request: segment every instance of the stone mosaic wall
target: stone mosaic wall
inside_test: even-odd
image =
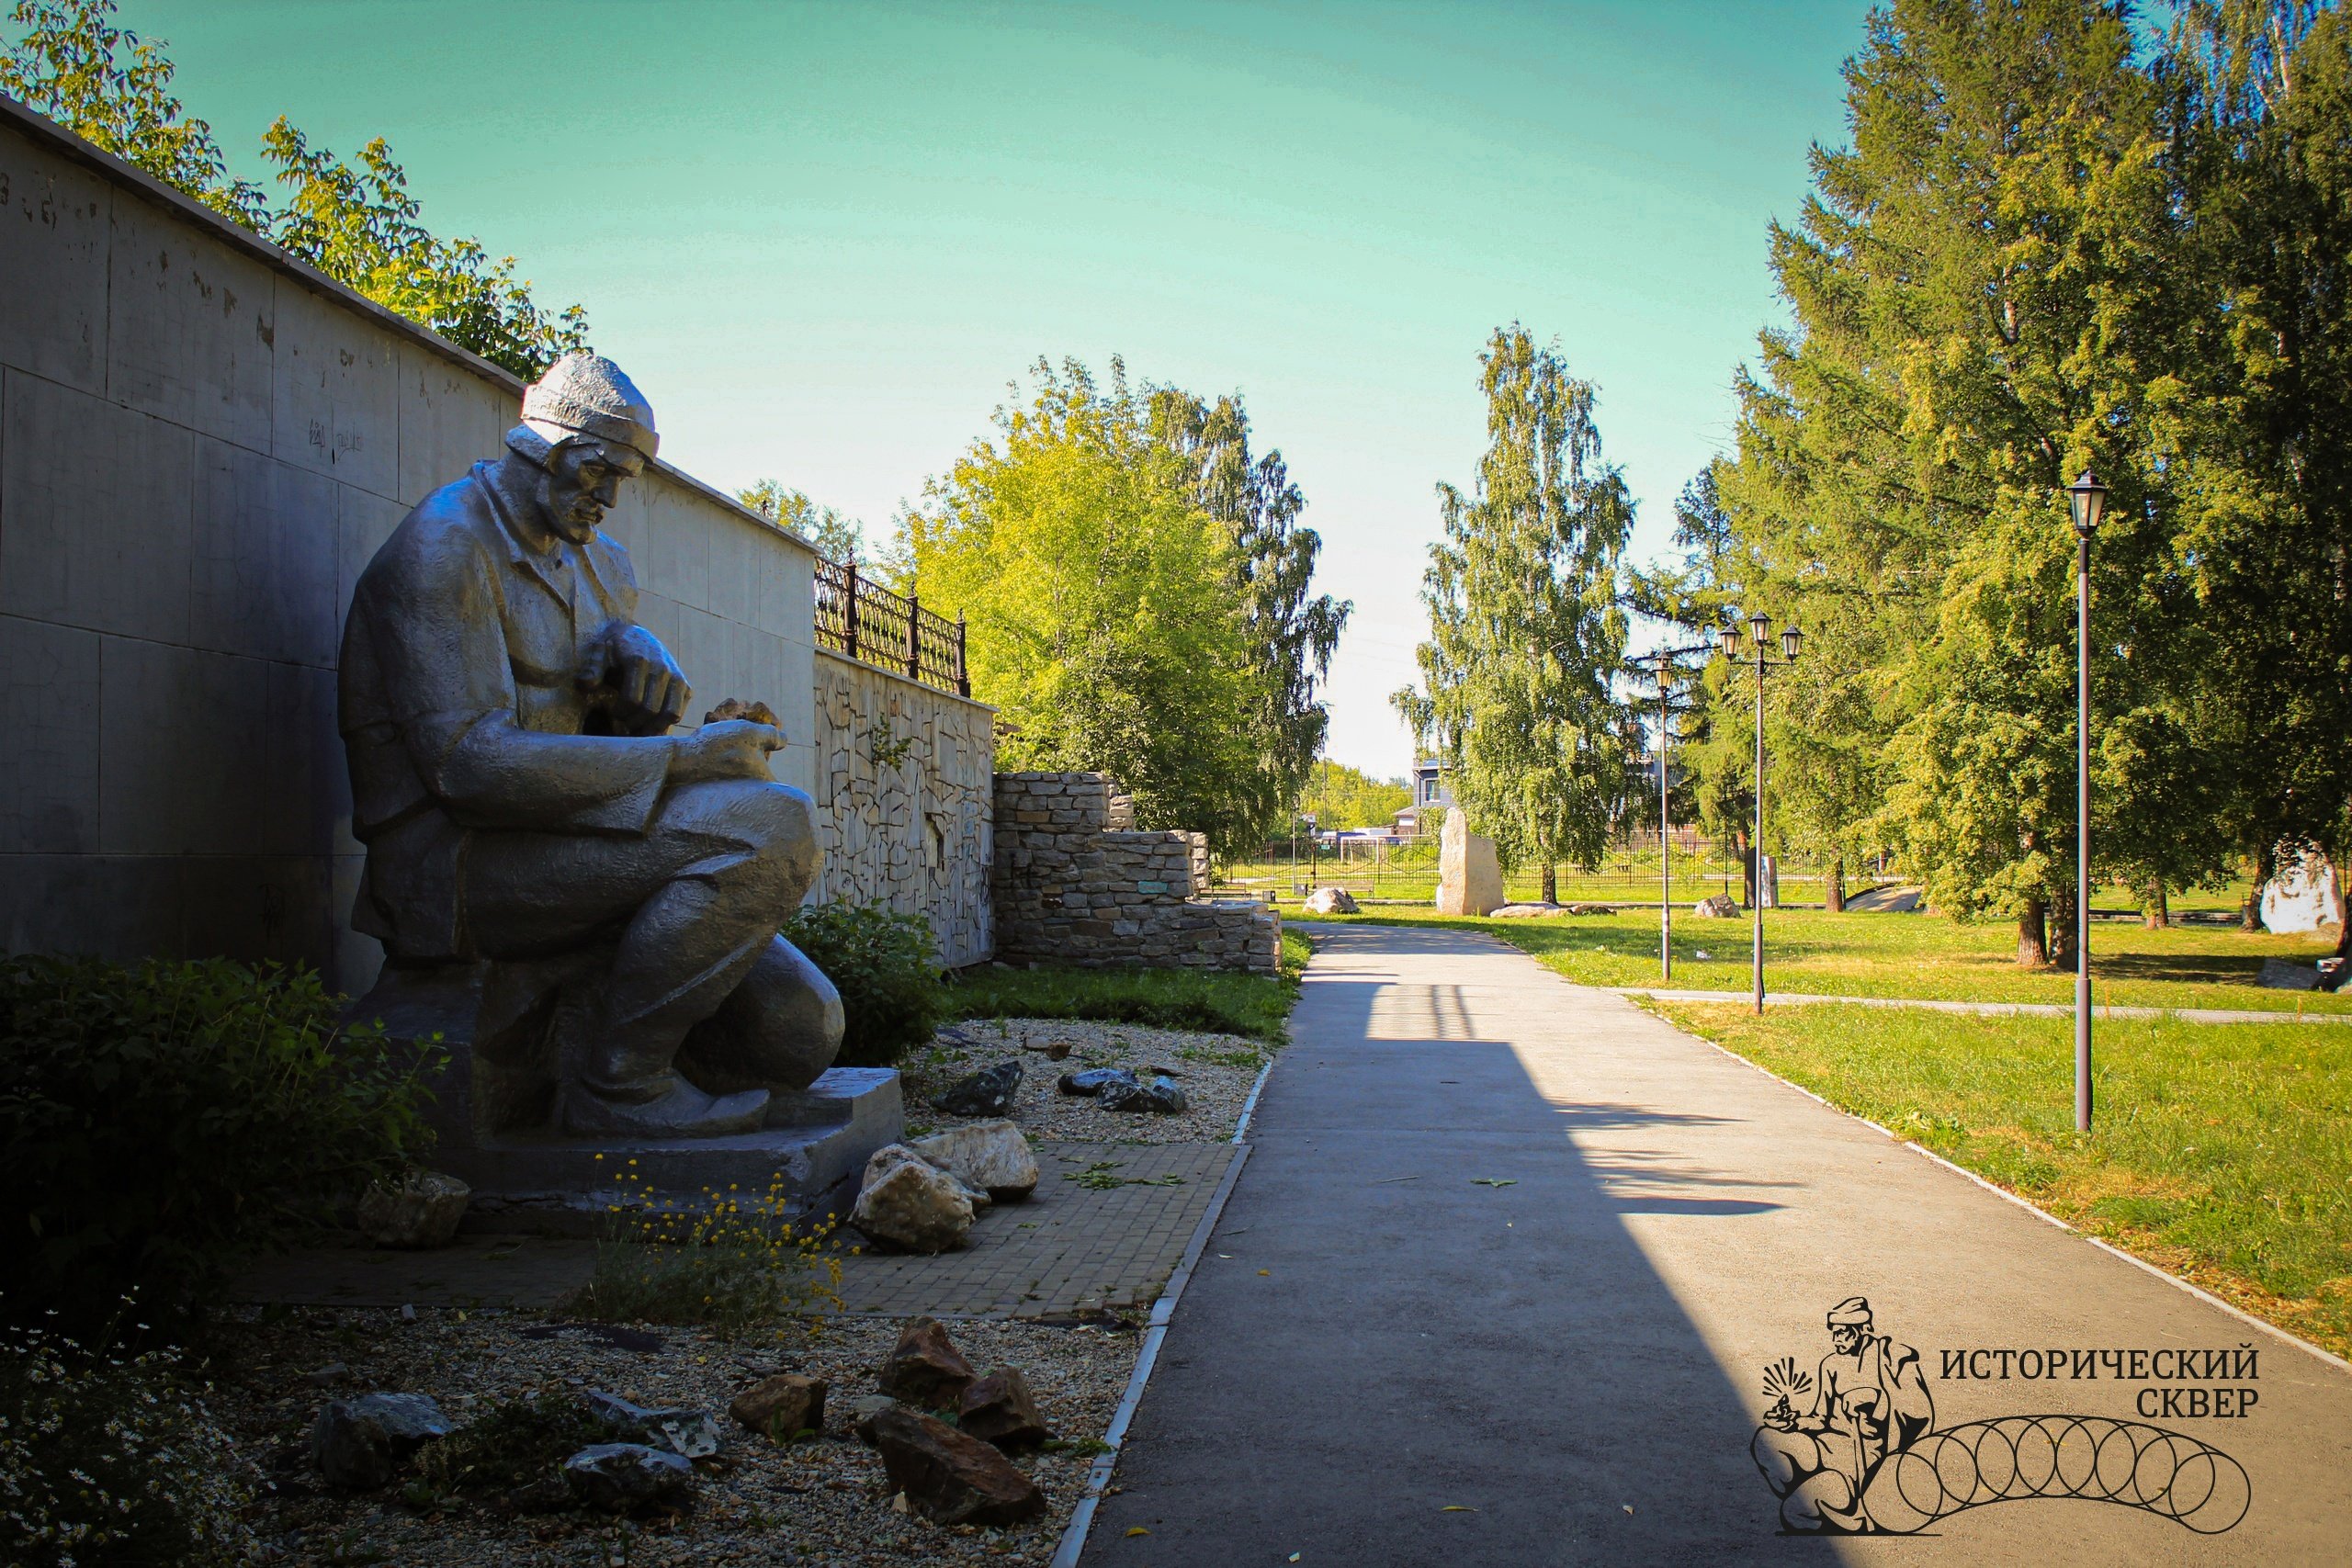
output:
[[[1207,901],[1196,896],[1207,884],[1207,845],[1203,834],[1131,829],[1132,811],[1105,774],[1091,773],[1014,773],[996,775],[993,886],[998,954],[1008,962],[1046,961],[1092,966],[1132,964],[1277,972],[1279,962],[1279,915],[1254,902]]]
[[[819,649],[815,659],[815,799],[824,865],[811,899],[882,905],[928,919],[944,964],[955,967],[986,960],[995,953],[989,879],[991,844],[994,709],[868,664]]]

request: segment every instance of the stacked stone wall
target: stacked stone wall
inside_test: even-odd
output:
[[[995,931],[999,955],[1009,962],[1045,961],[1091,966],[1136,965],[1277,972],[1279,962],[1279,916],[1255,902],[1206,900],[1199,896],[1207,886],[1207,843],[1199,832],[1133,830],[1131,807],[1105,774],[1089,773],[1018,773],[996,775],[993,877]]]
[[[990,885],[994,709],[871,665],[820,649],[815,658],[816,805],[823,865],[811,901],[880,905],[927,919],[942,962],[953,968],[993,956]]]

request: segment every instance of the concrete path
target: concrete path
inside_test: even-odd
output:
[[[1178,1310],[1082,1561],[1102,1565],[1441,1565],[1690,1562],[2352,1562],[2352,1371],[2259,1329],[1604,992],[1571,986],[1502,943],[1454,931],[1353,926],[1322,931],[1288,1049],[1268,1080],[1250,1134],[1255,1147]],[[2204,1536],[2152,1511],[2105,1502],[2027,1498],[1953,1513],[1917,1536],[1827,1539],[1780,1534],[1776,1503],[1750,1456],[1767,1365],[1786,1357],[1810,1373],[1826,1353],[1826,1310],[1854,1294],[1872,1303],[1876,1331],[1920,1352],[1939,1429],[1974,1437],[1982,1472],[1997,1476],[2011,1448],[2031,1471],[2038,1431],[2054,1442],[2062,1472],[2106,1476],[2187,1508],[2222,1465],[2181,1441],[2145,1449],[2125,1428],[2047,1421],[2009,1445],[1970,1424],[2057,1413],[2132,1420],[2145,1388],[2153,1424],[2221,1449],[2250,1479],[2251,1505],[2233,1529]],[[2256,1406],[2243,1418],[2162,1415],[2163,1389],[2215,1387],[2205,1379],[2072,1380],[1946,1376],[1946,1351],[2116,1352],[2252,1351]],[[1936,1447],[1951,1487],[1973,1480],[1958,1438]],[[1909,1470],[1907,1491],[1932,1499],[1934,1483]]]
[[[1918,1009],[1970,1015],[2073,1017],[2073,1004],[1976,1001],[1768,992],[1767,1006],[1838,1004],[1879,1008]],[[2316,1022],[2352,1023],[2352,1012],[2313,1012],[2235,1009],[2181,1009],[2094,1004],[2093,1016],[2101,1019],[2171,1019],[2188,1023],[2213,1024]],[[1753,998],[1751,991],[1685,990],[1668,987],[1620,987],[1604,988],[1618,995],[1695,1002],[1749,1004]]]

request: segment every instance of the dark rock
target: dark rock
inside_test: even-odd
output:
[[[954,1114],[997,1117],[1004,1116],[1012,1107],[1025,1070],[1018,1059],[1009,1059],[963,1078],[931,1101],[935,1109]]]
[[[579,1501],[571,1484],[560,1472],[552,1472],[536,1481],[514,1489],[507,1494],[507,1502],[516,1512],[529,1514],[558,1512],[576,1506]]]
[[[866,1418],[859,1427],[860,1436],[882,1456],[890,1486],[905,1495],[911,1510],[937,1525],[1013,1525],[1044,1513],[1046,1500],[1028,1476],[1007,1461],[995,1449],[931,1416],[898,1404]]]
[[[651,1354],[661,1350],[665,1343],[662,1336],[644,1330],[598,1323],[558,1322],[527,1325],[518,1331],[523,1337],[538,1340],[582,1338],[605,1348],[642,1354]]]
[[[942,1410],[956,1409],[965,1390],[976,1380],[976,1371],[953,1344],[943,1325],[934,1317],[920,1316],[909,1323],[879,1370],[877,1385],[882,1393],[897,1399]]]
[[[604,1391],[587,1390],[583,1398],[591,1414],[619,1435],[667,1450],[691,1461],[718,1452],[724,1439],[718,1424],[706,1412],[684,1407],[646,1407]]]
[[[349,1380],[349,1369],[345,1363],[336,1360],[314,1371],[302,1374],[303,1381],[320,1387],[338,1385]]]
[[[2317,968],[2321,977],[2319,989],[2328,992],[2335,992],[2344,988],[2348,980],[2352,980],[2352,962],[2343,958],[2329,957],[2318,960]]]
[[[379,1247],[406,1249],[435,1249],[449,1246],[469,1205],[471,1189],[457,1177],[428,1171],[413,1171],[393,1183],[375,1182],[361,1195],[356,1207],[357,1226]]]
[[[1137,1084],[1132,1080],[1104,1087],[1100,1093],[1101,1102],[1107,1111],[1181,1114],[1188,1109],[1189,1101],[1182,1089],[1166,1076],[1159,1076],[1148,1085]]]
[[[373,1393],[353,1400],[331,1402],[320,1411],[312,1428],[311,1448],[313,1462],[329,1484],[350,1490],[369,1490],[389,1484],[401,1461],[426,1443],[447,1437],[450,1428],[436,1403],[427,1395],[409,1393]]]
[[[999,1368],[967,1387],[959,1403],[957,1429],[1005,1450],[1035,1446],[1054,1436],[1044,1422],[1023,1374],[1017,1368]]]
[[[1062,1075],[1057,1081],[1058,1091],[1067,1095],[1097,1095],[1114,1083],[1140,1087],[1134,1072],[1127,1068],[1097,1067]]]
[[[598,1444],[580,1450],[563,1463],[562,1477],[574,1497],[583,1506],[617,1515],[679,1500],[693,1489],[694,1471],[687,1460],[673,1452],[637,1443]]]
[[[1739,904],[1727,895],[1718,894],[1701,900],[1692,907],[1693,913],[1707,918],[1726,919],[1736,918],[1740,913]]]
[[[788,1442],[802,1430],[820,1431],[823,1428],[828,1382],[788,1372],[773,1375],[738,1394],[730,1404],[729,1415],[743,1426],[780,1442]]]
[[[1566,906],[1566,912],[1573,916],[1613,916],[1617,912],[1614,907],[1599,903],[1577,903]]]
[[[2322,988],[2323,976],[2315,964],[2272,958],[2265,961],[2257,982],[2263,987],[2296,990],[2317,990]]]

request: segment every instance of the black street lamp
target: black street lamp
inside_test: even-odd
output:
[[[1753,892],[1752,976],[1754,1010],[1761,1017],[1765,1003],[1763,919],[1763,861],[1765,761],[1763,695],[1765,672],[1770,666],[1794,664],[1801,651],[1803,634],[1794,625],[1785,627],[1780,635],[1783,657],[1772,660],[1767,653],[1771,637],[1770,618],[1759,611],[1747,617],[1754,646],[1752,657],[1756,679],[1755,740],[1755,822],[1751,849]],[[1721,650],[1735,663],[1741,661],[1741,630],[1736,621],[1720,628]]]
[[[2090,720],[2089,667],[2090,544],[2101,521],[2109,490],[2087,467],[2067,490],[2072,523],[2078,540],[2077,578],[2078,705],[2077,723],[2077,857],[2075,1024],[2075,1128],[2087,1133],[2092,1123],[2092,1008],[2088,939],[2091,890],[2088,845],[2090,817],[2088,761]]]

